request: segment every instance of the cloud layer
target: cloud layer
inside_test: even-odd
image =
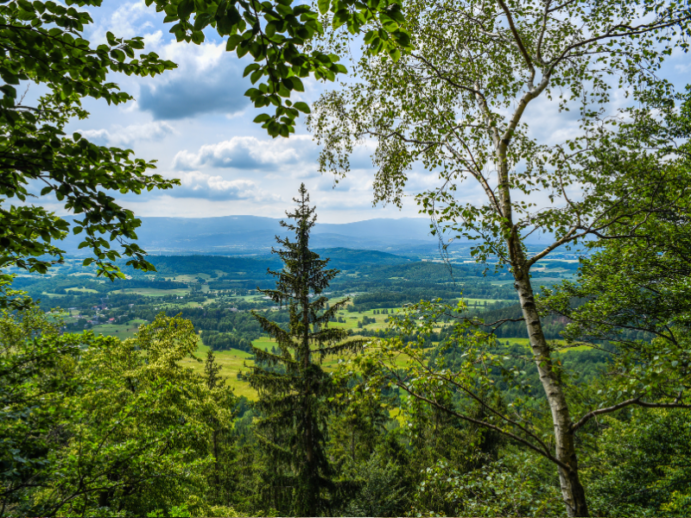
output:
[[[137,125],[130,125],[125,127],[114,125],[110,130],[102,129],[78,130],[84,137],[95,143],[103,145],[109,145],[119,147],[130,147],[139,142],[148,141],[157,141],[161,140],[167,136],[175,133],[174,128],[169,124],[165,122],[153,122]]]
[[[182,185],[166,192],[169,196],[181,198],[202,198],[212,200],[253,200],[258,202],[281,199],[276,195],[271,195],[259,189],[255,183],[247,179],[227,180],[219,176],[215,176],[196,171],[177,174]]]
[[[155,120],[172,120],[195,117],[199,115],[213,113],[236,115],[249,106],[249,100],[243,93],[251,86],[249,81],[242,76],[246,63],[236,57],[234,53],[225,52],[225,44],[205,43],[199,46],[182,43],[172,42],[160,47],[159,53],[164,57],[175,62],[178,68],[142,85],[137,99],[140,110],[149,112]],[[153,47],[159,46],[153,41]]]
[[[266,140],[253,137],[234,137],[226,141],[202,146],[197,152],[181,151],[176,154],[173,160],[173,168],[180,170],[194,170],[202,167],[248,169],[275,169],[284,165],[289,165],[309,160],[314,161],[318,151],[310,136],[298,135],[288,139]]]

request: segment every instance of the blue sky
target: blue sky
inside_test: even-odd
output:
[[[288,208],[300,182],[305,182],[318,209],[320,221],[338,223],[385,217],[405,217],[418,216],[413,198],[407,198],[401,211],[393,207],[372,206],[372,181],[374,172],[369,157],[374,148],[366,146],[358,150],[353,158],[354,171],[334,189],[333,178],[318,174],[316,163],[318,148],[301,123],[289,139],[271,139],[251,120],[258,114],[243,95],[250,82],[241,75],[246,62],[225,51],[225,44],[211,33],[202,45],[176,43],[162,22],[163,16],[140,1],[104,0],[102,7],[90,10],[96,23],[87,29],[87,35],[96,44],[104,40],[107,30],[124,37],[144,36],[147,49],[179,64],[177,69],[155,78],[135,78],[116,75],[109,77],[137,100],[116,108],[101,101],[87,100],[86,107],[91,113],[89,120],[73,122],[67,130],[79,131],[97,143],[132,148],[139,157],[158,160],[158,172],[167,177],[179,178],[183,185],[171,191],[124,197],[121,201],[139,216],[204,217],[231,215],[251,215],[281,217]],[[576,124],[569,114],[558,115],[553,105],[537,103],[531,114],[531,128],[558,141],[570,136]],[[690,67],[688,55],[674,55],[666,71],[682,85]],[[410,175],[410,192],[419,192],[435,185],[436,176],[415,168]],[[299,100],[313,102],[324,89],[335,86],[308,80]],[[481,198],[479,190],[469,183],[461,195],[469,201]]]
[[[390,207],[372,207],[372,187],[373,170],[369,156],[371,149],[361,148],[353,158],[354,172],[334,188],[333,178],[319,175],[316,163],[318,148],[306,130],[302,119],[295,134],[288,139],[272,139],[252,120],[258,113],[243,94],[250,86],[249,80],[241,77],[247,62],[225,51],[225,43],[212,33],[202,45],[177,43],[162,22],[163,16],[140,1],[104,0],[102,7],[90,10],[95,23],[85,31],[94,44],[104,41],[107,30],[124,37],[144,36],[147,50],[178,63],[178,69],[153,78],[140,78],[115,75],[108,78],[137,99],[122,106],[109,106],[104,102],[90,99],[84,104],[91,114],[89,120],[72,122],[67,131],[78,131],[96,143],[133,149],[138,157],[158,160],[158,174],[182,180],[182,186],[172,190],[125,197],[120,200],[139,216],[204,217],[231,215],[251,215],[279,217],[289,208],[301,182],[305,182],[318,209],[320,221],[337,223],[384,217],[418,216],[414,202],[408,199],[403,211]],[[304,91],[296,100],[314,101],[327,85],[307,79]],[[59,205],[46,204],[59,213]]]

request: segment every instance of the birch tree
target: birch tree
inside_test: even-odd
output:
[[[639,182],[665,182],[664,175],[646,176],[647,166],[656,161],[656,150],[630,148],[625,165],[588,159],[592,138],[602,129],[614,95],[655,93],[660,97],[671,95],[672,86],[656,76],[663,62],[675,50],[687,51],[691,12],[686,2],[663,0],[567,0],[561,3],[550,0],[409,0],[402,5],[413,50],[397,61],[365,52],[355,68],[356,80],[345,88],[324,94],[316,104],[308,122],[322,148],[320,169],[344,176],[349,172],[348,156],[359,142],[375,140],[374,200],[400,205],[413,166],[420,165],[439,177],[436,188],[416,195],[421,211],[431,216],[435,227],[452,235],[476,240],[472,253],[480,262],[493,258],[510,267],[539,376],[552,417],[556,458],[563,498],[569,516],[589,515],[584,489],[579,477],[573,416],[553,360],[553,352],[544,335],[530,274],[532,267],[559,247],[573,245],[590,235],[604,235],[614,221],[641,214],[641,206],[631,202]],[[557,113],[572,110],[579,113],[581,136],[560,144],[536,137],[535,116],[545,117],[546,109]],[[541,251],[528,255],[526,238],[534,231],[554,237]],[[483,196],[480,201],[467,203],[458,194],[470,188],[467,182],[475,182]],[[364,32],[366,46],[386,27]]]

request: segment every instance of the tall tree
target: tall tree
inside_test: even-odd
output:
[[[362,340],[349,339],[346,329],[329,327],[329,323],[347,303],[348,298],[333,304],[326,310],[328,299],[322,294],[339,270],[325,268],[329,262],[309,249],[309,237],[316,220],[315,207],[309,207],[309,196],[305,187],[301,183],[296,211],[286,213],[295,223],[280,222],[283,227],[294,232],[295,240],[277,237],[282,250],[274,250],[285,264],[281,272],[268,271],[277,278],[275,290],[259,290],[281,306],[288,305],[290,320],[287,331],[261,313],[253,312],[263,329],[277,341],[278,350],[275,354],[253,346],[255,361],[248,376],[249,383],[258,393],[257,407],[262,415],[257,424],[261,441],[271,457],[282,467],[293,468],[288,480],[295,490],[291,511],[298,516],[320,516],[331,507],[327,495],[333,492],[332,469],[325,454],[326,418],[330,408],[328,399],[340,389],[320,365],[326,356],[351,351],[362,345]]]
[[[630,158],[638,152],[638,160],[610,163],[582,159],[602,121],[597,118],[608,105],[616,87],[638,92],[648,90],[669,96],[670,85],[658,80],[656,74],[665,58],[676,49],[686,51],[691,27],[691,9],[687,3],[674,0],[576,0],[558,3],[551,0],[410,0],[403,4],[414,50],[397,61],[364,54],[356,68],[357,79],[341,91],[326,93],[317,103],[309,124],[325,147],[320,159],[322,170],[348,174],[348,156],[357,142],[371,138],[378,145],[372,160],[379,169],[374,182],[375,200],[400,203],[411,169],[416,162],[439,175],[438,186],[418,196],[419,207],[452,235],[481,241],[471,251],[480,260],[495,258],[510,266],[535,362],[552,417],[555,449],[563,497],[569,516],[588,516],[585,493],[579,478],[573,417],[536,304],[530,269],[559,247],[575,244],[590,234],[601,234],[613,223],[612,206],[630,207],[630,215],[641,213],[641,205],[629,203],[641,181],[651,188],[668,180],[664,170],[650,166],[659,156],[643,146],[626,148]],[[530,115],[540,114],[540,123],[551,99],[554,110],[579,109],[584,137],[559,146],[550,135],[539,140]],[[555,238],[538,253],[527,254],[526,238],[535,231]],[[476,181],[482,201],[469,203],[456,197],[467,178]]]

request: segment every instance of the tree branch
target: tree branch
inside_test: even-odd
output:
[[[571,431],[574,432],[581,427],[586,424],[589,420],[598,415],[609,413],[619,410],[628,406],[635,405],[641,406],[647,408],[678,408],[691,409],[691,404],[675,403],[648,403],[641,400],[643,396],[627,400],[618,404],[608,407],[592,411],[583,416],[579,421],[572,425]]]

